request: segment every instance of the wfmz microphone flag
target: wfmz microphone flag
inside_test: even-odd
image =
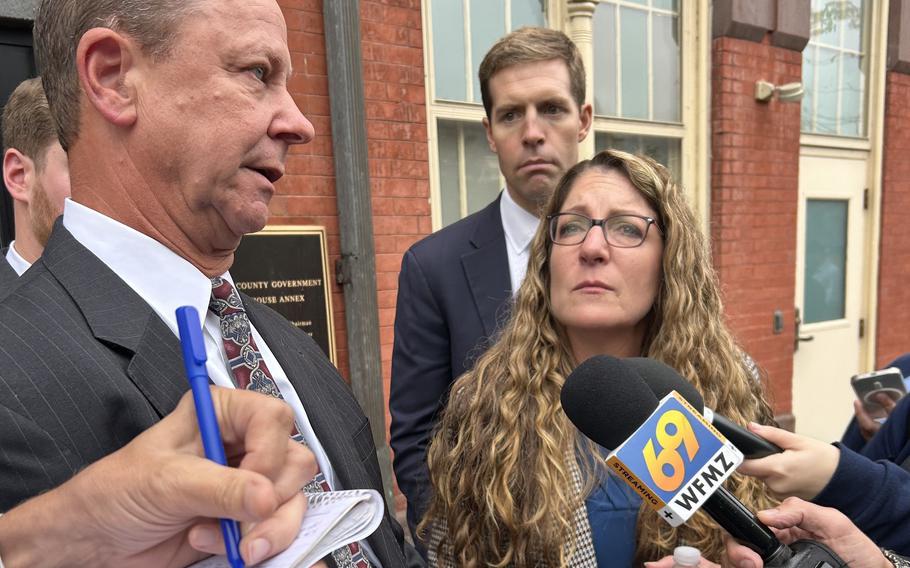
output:
[[[661,400],[660,404],[644,423],[606,459],[607,466],[628,484],[673,527],[679,526],[689,519],[735,470],[743,460],[743,454],[727,440],[684,399],[674,391]]]

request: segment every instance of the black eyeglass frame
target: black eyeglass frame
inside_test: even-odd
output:
[[[609,245],[618,248],[639,248],[646,240],[651,226],[654,225],[660,234],[664,233],[657,220],[651,217],[635,214],[622,214],[600,219],[594,219],[580,213],[568,212],[563,212],[546,216],[548,224],[547,234],[550,241],[553,245],[562,246],[576,246],[582,244],[587,237],[591,229],[596,226],[600,227],[605,240]],[[606,225],[608,221],[622,217],[633,217],[646,221],[646,225],[641,240],[638,244],[630,246],[616,244],[611,242],[607,236],[607,229]],[[591,223],[581,240],[577,243],[568,244],[556,242],[554,236],[555,226],[554,221],[560,217],[570,215],[588,220]]]

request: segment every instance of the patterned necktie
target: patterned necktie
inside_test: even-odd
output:
[[[212,296],[210,300],[209,309],[219,317],[221,334],[229,365],[237,388],[259,392],[279,399],[283,398],[252,336],[250,322],[237,291],[230,282],[219,277],[211,278],[212,284]],[[371,566],[358,543],[355,542],[332,552],[331,557],[337,568],[367,568]],[[319,471],[314,478],[302,488],[307,493],[319,493],[331,490],[323,473]],[[301,443],[306,444],[296,425],[292,438]]]

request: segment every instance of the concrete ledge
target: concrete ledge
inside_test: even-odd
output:
[[[767,31],[774,30],[775,0],[715,0],[713,6],[713,37],[732,37],[760,43]]]
[[[799,52],[805,48],[810,38],[811,0],[777,0],[777,7],[775,19],[775,29],[770,36],[772,45]]]

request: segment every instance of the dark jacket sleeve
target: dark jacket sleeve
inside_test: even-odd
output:
[[[856,526],[878,545],[904,555],[910,554],[910,533],[906,529],[910,524],[910,472],[887,460],[873,461],[837,443],[840,450],[840,459],[832,479],[813,501],[818,505],[836,508],[850,518]]]
[[[414,252],[409,250],[404,256],[399,281],[390,389],[391,445],[394,451],[394,468],[398,484],[408,503],[408,522],[412,532],[425,511],[430,489],[426,459],[426,450],[440,409],[452,380],[450,336],[445,318]]]

